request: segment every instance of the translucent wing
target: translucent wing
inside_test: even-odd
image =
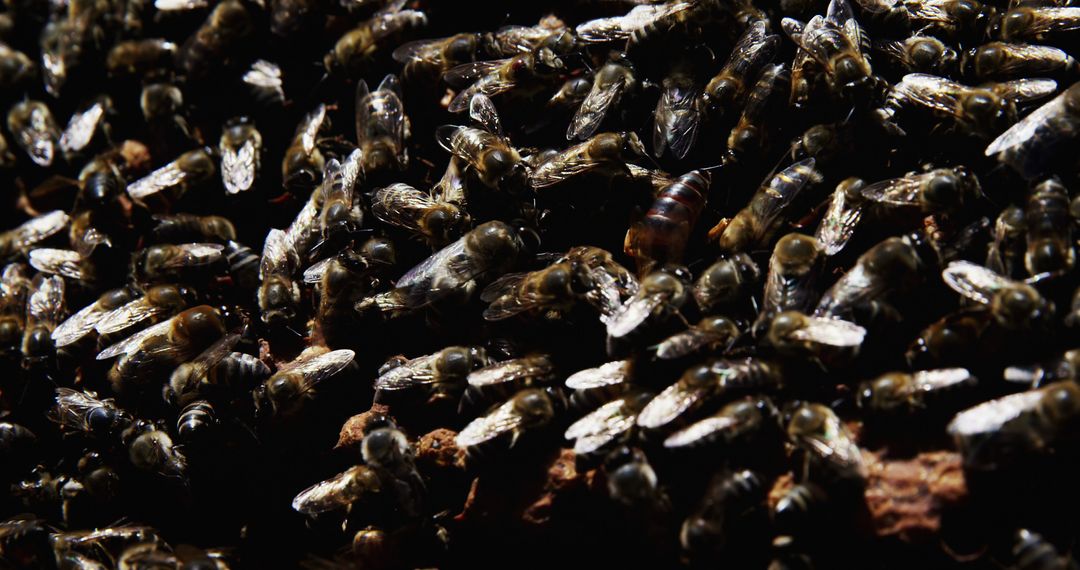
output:
[[[367,486],[357,484],[356,479],[362,476],[365,481],[379,481],[376,475],[367,473],[371,470],[364,465],[357,465],[344,472],[324,481],[318,483],[300,492],[292,501],[292,509],[307,515],[313,515],[345,508],[361,497],[366,490],[377,491],[378,488],[371,489]]]
[[[174,161],[152,172],[148,175],[127,186],[128,195],[135,199],[142,199],[179,184],[188,176],[180,166],[178,162]]]
[[[157,10],[165,12],[172,11],[186,11],[204,8],[208,6],[207,0],[155,0],[154,5]]]
[[[411,359],[401,365],[389,370],[377,378],[374,385],[376,390],[385,390],[390,391],[410,388],[419,385],[427,384],[435,380],[432,368],[440,353],[435,353]]]
[[[257,151],[255,141],[249,138],[237,149],[224,145],[220,148],[221,154],[221,165],[222,179],[228,193],[235,194],[250,189],[254,181],[256,168],[255,161]]]
[[[77,251],[49,248],[39,248],[31,251],[29,257],[30,266],[44,273],[60,275],[73,279],[80,280],[86,278],[81,265],[82,257]]]
[[[319,236],[319,208],[315,200],[308,200],[287,229],[285,241],[287,245],[283,251],[291,251],[284,259],[295,259],[298,263],[300,254],[307,252],[309,248]]]
[[[444,73],[443,78],[449,85],[459,87],[480,79],[488,75],[493,73],[501,67],[509,63],[510,59],[506,59],[471,62],[456,66],[448,70]]]
[[[171,256],[158,266],[165,269],[174,268],[188,267],[212,264],[220,260],[224,249],[224,245],[209,243],[187,243],[174,245],[178,253]]]
[[[791,339],[838,347],[852,347],[861,345],[867,331],[862,327],[853,323],[837,319],[821,317],[806,317],[807,321],[804,327],[791,333]]]
[[[736,417],[716,415],[701,420],[669,436],[664,442],[664,447],[671,448],[676,448],[690,446],[718,432],[731,429],[739,424]]]
[[[27,303],[27,316],[31,319],[47,322],[57,322],[64,309],[64,296],[65,288],[63,279],[57,276],[52,276],[42,281],[29,297]]]
[[[451,259],[464,255],[465,247],[465,238],[463,237],[435,253],[407,272],[396,283],[396,287],[412,287],[422,283],[430,283],[437,271]]]
[[[619,265],[614,271],[604,267],[595,268],[589,271],[590,286],[585,295],[585,299],[599,310],[601,316],[601,320],[614,315],[622,306],[625,297],[632,297],[637,294],[639,285],[635,277]]]
[[[61,231],[69,223],[69,217],[63,210],[56,210],[35,217],[20,225],[15,231],[14,245],[18,250],[23,250],[52,236]]]
[[[540,356],[531,356],[496,363],[471,372],[468,376],[468,382],[470,386],[481,387],[518,382],[528,379],[546,378],[554,372],[554,366],[548,357]]]
[[[565,439],[575,439],[574,452],[580,455],[591,453],[634,427],[635,415],[626,411],[624,399],[617,399],[602,406],[569,426],[564,435]]]
[[[656,356],[663,360],[676,359],[693,353],[707,345],[725,340],[726,333],[713,330],[704,330],[697,327],[692,327],[684,331],[675,334],[660,342],[656,347]],[[726,338],[729,346],[737,339],[733,338]]]
[[[335,257],[324,259],[314,264],[304,271],[303,276],[304,283],[311,284],[317,284],[321,282],[323,276],[331,263],[335,261]]]
[[[514,400],[510,400],[503,404],[487,415],[477,418],[468,424],[455,438],[456,445],[461,448],[468,448],[490,440],[516,429],[522,424],[522,416],[515,408]]]
[[[490,132],[501,136],[503,133],[503,128],[496,108],[494,104],[488,96],[481,93],[474,94],[469,102],[469,110],[470,118]]]
[[[109,312],[102,309],[99,304],[95,302],[83,308],[57,326],[50,335],[56,347],[60,348],[74,343],[82,338],[94,329],[96,324]]]
[[[654,154],[661,155],[665,148],[670,148],[675,158],[682,158],[686,156],[696,140],[702,117],[698,101],[701,91],[700,86],[692,83],[667,84],[662,92],[654,114],[654,133],[653,140]]]
[[[997,430],[1009,422],[1026,413],[1033,411],[1043,399],[1043,393],[1037,389],[1006,396],[995,400],[988,401],[963,411],[956,415],[947,428],[948,433],[954,436],[968,436],[981,434]]]
[[[886,180],[871,184],[862,189],[861,194],[863,198],[874,202],[897,206],[917,206],[919,203],[920,189],[925,178],[925,175],[910,175],[904,177]]]
[[[403,183],[397,183],[376,191],[371,202],[371,211],[376,218],[385,223],[417,231],[421,230],[417,219],[421,213],[436,205],[435,201],[428,195],[415,188]]]
[[[492,73],[485,76],[457,94],[451,101],[447,110],[454,113],[465,111],[468,107],[470,101],[478,94],[482,94],[490,97],[510,90],[516,85],[509,77],[502,73]]]
[[[1034,111],[1009,128],[988,145],[985,151],[985,156],[991,156],[1029,142],[1039,129],[1050,122],[1053,118],[1062,116],[1066,113],[1064,92]]]
[[[327,110],[325,105],[321,104],[306,116],[297,129],[296,136],[301,141],[302,149],[309,154],[313,152],[316,148],[317,136],[322,127],[325,120]]]
[[[60,146],[66,152],[76,152],[85,148],[92,138],[105,111],[104,105],[100,102],[96,102],[88,108],[71,116],[67,126],[60,139]]]
[[[603,82],[598,78],[572,119],[566,134],[568,140],[580,139],[589,137],[596,132],[608,111],[619,99],[626,90],[628,79],[624,76],[610,82]]]
[[[827,256],[831,256],[841,251],[853,235],[862,215],[862,205],[854,202],[848,198],[844,185],[840,185],[834,192],[831,198],[829,207],[818,225],[815,236]]]
[[[167,314],[170,309],[150,302],[145,296],[131,301],[120,307],[108,313],[101,318],[95,327],[100,335],[112,334],[147,320]]]
[[[707,396],[710,390],[709,386],[698,384],[692,384],[680,380],[662,391],[645,406],[637,417],[636,421],[639,426],[650,429],[659,427],[669,424],[699,401]]]
[[[626,303],[605,322],[609,337],[618,338],[627,335],[639,326],[658,308],[665,302],[665,296],[661,294],[635,296]]]
[[[1023,104],[1045,98],[1056,92],[1058,84],[1055,80],[1042,78],[1043,79],[1022,79],[993,84],[991,88],[996,93],[1004,98],[1012,100],[1018,104]]]
[[[173,324],[172,318],[154,325],[134,334],[129,337],[114,344],[99,353],[96,358],[98,360],[106,360],[121,355],[131,354],[138,350],[144,340],[153,336],[163,335],[167,334]]]
[[[956,111],[958,94],[967,89],[962,85],[947,79],[927,74],[915,73],[905,75],[899,84],[894,86],[888,97],[888,101],[895,101],[902,105],[907,101],[942,114],[952,114]]]
[[[854,469],[860,473],[864,472],[861,452],[847,429],[834,414],[829,414],[823,425],[817,432],[800,436],[797,440],[821,456],[842,466]]]
[[[942,276],[945,283],[956,292],[967,298],[982,304],[989,304],[996,293],[1005,288],[1016,285],[1017,283],[982,266],[966,261],[954,261],[943,271]]]
[[[258,60],[253,63],[251,68],[243,75],[243,81],[255,89],[256,93],[269,100],[283,102],[285,97],[282,85],[282,71],[276,64],[263,60]]]
[[[654,21],[676,14],[693,6],[694,2],[672,2],[664,4],[634,6],[626,15],[621,16],[591,20],[577,26],[576,32],[580,40],[590,43],[627,40],[635,30],[640,29]]]
[[[565,381],[565,386],[570,389],[577,390],[590,389],[627,382],[627,378],[631,364],[629,360],[619,360],[606,363],[598,367],[582,370],[570,375]]]
[[[975,377],[965,368],[949,368],[943,369],[920,371],[913,373],[913,378],[918,390],[928,392],[944,389],[961,384],[970,383],[975,381]]]
[[[66,428],[89,432],[91,428],[88,417],[93,410],[105,407],[111,407],[111,400],[100,400],[86,392],[65,388],[57,388],[55,398],[56,404],[49,414],[50,419]]]
[[[482,292],[480,297],[482,301],[490,303],[498,299],[503,296],[514,292],[525,278],[530,275],[530,272],[520,272],[507,274],[500,277],[487,286]]]
[[[283,371],[290,373],[299,373],[303,378],[303,385],[300,392],[305,393],[324,380],[331,377],[346,367],[354,359],[355,351],[348,349],[341,349],[322,354]]]
[[[291,275],[299,262],[298,256],[286,232],[278,229],[271,229],[268,233],[266,238],[260,264],[259,279],[265,279],[272,274],[283,273]]]
[[[529,177],[530,184],[535,188],[543,188],[556,184],[574,176],[582,174],[599,166],[601,163],[590,157],[586,151],[591,141],[585,141],[569,148],[541,164]]]

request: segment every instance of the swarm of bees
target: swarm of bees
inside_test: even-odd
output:
[[[0,188],[6,205],[0,256],[0,567],[76,569],[539,567],[565,564],[755,568],[1075,568],[1080,437],[1080,293],[1074,230],[1080,223],[1080,34],[1080,9],[1069,0],[564,0],[503,7],[421,0],[8,0],[0,9]],[[967,497],[942,509],[941,533],[921,542],[876,534],[865,503],[869,461],[947,451],[962,461]],[[357,446],[332,447],[342,423],[363,412]],[[457,477],[424,456],[455,447]]]

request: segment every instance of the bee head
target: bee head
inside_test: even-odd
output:
[[[1048,303],[1034,288],[1026,284],[1019,284],[1005,288],[995,294],[991,301],[991,311],[999,325],[1010,330],[1027,329],[1038,323],[1048,312]]]

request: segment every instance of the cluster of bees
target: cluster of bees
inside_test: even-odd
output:
[[[0,566],[7,568],[228,568],[330,563],[366,568],[493,564],[501,554],[538,567],[585,549],[597,562],[783,569],[895,567],[1070,569],[1080,409],[1080,293],[1075,269],[1080,105],[1075,48],[1080,12],[1069,0],[608,0],[506,8],[392,0],[6,0],[0,15],[0,188],[12,217],[0,237]],[[601,482],[589,502],[564,506],[542,540],[510,523],[483,549],[465,509],[467,490],[415,456],[421,435],[451,429],[474,493],[494,479],[525,481],[565,449]],[[950,449],[961,456],[969,493],[954,530],[918,546],[875,537],[864,500],[869,458],[903,458]],[[362,428],[359,449],[331,449],[344,419],[380,404]]]

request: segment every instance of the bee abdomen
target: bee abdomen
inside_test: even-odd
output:
[[[180,440],[186,443],[204,439],[217,423],[216,414],[211,404],[205,400],[198,400],[189,404],[181,411],[177,423],[177,433]]]

